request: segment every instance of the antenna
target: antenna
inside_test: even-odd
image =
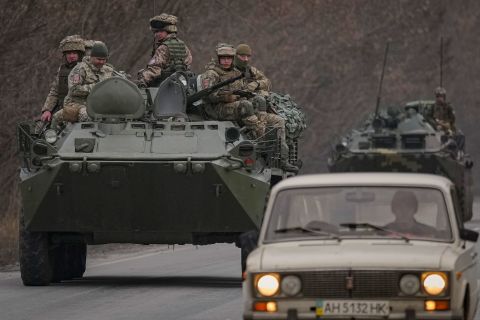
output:
[[[389,47],[390,42],[388,41],[387,40],[384,57],[382,71],[379,86],[376,104],[375,114],[374,119],[378,117],[378,113],[380,104],[381,97],[382,87],[383,82],[386,63]]]
[[[156,0],[153,0],[153,16],[155,16],[156,12]]]
[[[443,37],[441,37],[440,50],[440,87],[443,87]]]

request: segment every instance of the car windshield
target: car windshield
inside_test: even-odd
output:
[[[333,239],[338,241],[354,238],[369,238],[398,239],[403,241],[418,240],[428,240],[448,242],[452,240],[451,228],[443,195],[439,190],[430,188],[382,187],[324,187],[316,188],[290,189],[279,192],[275,200],[268,226],[265,241],[280,241],[322,239]]]

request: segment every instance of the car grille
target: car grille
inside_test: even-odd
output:
[[[328,271],[306,272],[297,274],[301,277],[303,285],[303,297],[326,298],[381,298],[394,297],[398,296],[399,292],[398,286],[400,274],[396,271],[354,270],[342,270],[338,271]],[[348,288],[349,278],[353,286]]]

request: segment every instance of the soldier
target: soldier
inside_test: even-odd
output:
[[[64,102],[64,108],[58,112],[53,116],[52,127],[57,127],[59,122],[67,121],[71,122],[84,121],[88,121],[89,119],[86,109],[86,101],[89,94],[93,87],[99,82],[108,78],[112,77],[114,69],[110,66],[106,64],[108,57],[108,50],[104,42],[96,41],[93,46],[89,57],[85,57],[82,62],[75,66],[68,77],[68,84],[69,90]]]
[[[188,71],[192,62],[192,56],[190,50],[183,41],[177,38],[177,17],[169,14],[162,13],[161,15],[150,18],[150,28],[154,34],[155,41],[151,59],[145,69],[139,70],[137,83],[138,87],[156,86],[173,73],[177,71]]]
[[[234,66],[246,75],[242,82],[243,82],[242,89],[253,94],[253,96],[250,100],[254,107],[257,117],[261,123],[260,127],[263,128],[270,127],[277,128],[281,144],[281,158],[283,169],[290,171],[298,171],[298,167],[288,163],[288,146],[286,142],[285,121],[282,117],[276,114],[267,112],[266,96],[267,98],[272,85],[270,81],[260,70],[248,64],[251,58],[252,52],[251,48],[246,44],[239,44],[236,49],[236,54],[234,58]]]
[[[49,93],[43,106],[41,112],[42,112],[41,121],[48,122],[51,120],[52,114],[55,110],[61,109],[63,106],[64,99],[68,92],[68,76],[70,72],[79,61],[81,61],[85,52],[84,41],[79,35],[72,35],[64,38],[60,43],[59,48],[63,55],[63,61],[58,70],[54,80],[51,84]]]
[[[450,103],[446,102],[446,90],[441,87],[437,87],[434,92],[435,94],[435,103],[432,107],[428,116],[433,120],[435,125],[437,129],[452,133],[455,132],[455,115],[452,107]]]
[[[236,95],[233,92],[242,88],[242,82],[239,80],[211,94],[205,99],[207,103],[205,107],[206,114],[211,118],[217,120],[221,120],[242,121],[246,128],[252,131],[255,136],[260,136],[264,134],[264,129],[255,114],[253,106],[251,102]],[[216,49],[217,61],[213,61],[206,66],[206,72],[201,75],[202,88],[207,88],[218,83],[240,75],[240,71],[234,68],[233,63],[235,54],[235,50],[233,46],[228,44],[220,43]]]

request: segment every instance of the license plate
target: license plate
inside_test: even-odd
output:
[[[355,300],[317,300],[316,305],[316,315],[319,316],[337,315],[342,316],[360,316],[364,315],[369,316],[388,316],[390,312],[389,305],[388,301]]]

